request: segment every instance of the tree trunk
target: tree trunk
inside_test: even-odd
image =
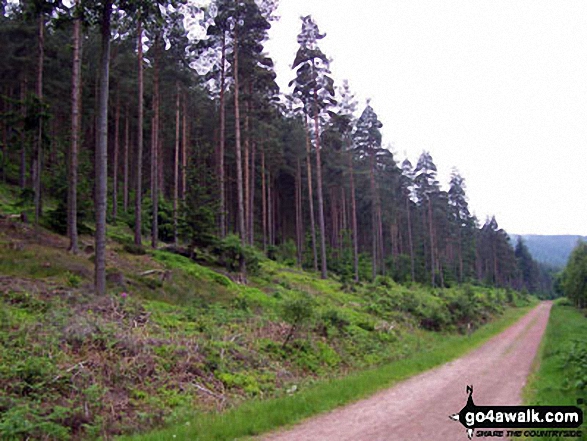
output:
[[[245,111],[244,126],[244,162],[243,166],[244,176],[243,178],[244,182],[244,207],[245,229],[245,233],[244,235],[246,243],[250,243],[249,215],[250,209],[250,178],[249,176],[250,172],[249,168],[250,154],[250,135],[249,127],[250,119],[249,115],[250,111],[250,106],[248,101],[245,101],[244,106]]]
[[[378,261],[378,247],[379,225],[377,217],[378,213],[377,193],[376,190],[374,170],[375,166],[375,153],[372,151],[369,156],[370,158],[370,182],[372,202],[372,265],[372,277],[374,281],[377,275]]]
[[[181,179],[182,183],[181,192],[181,198],[183,202],[185,200],[186,190],[186,184],[187,162],[187,155],[186,157],[187,149],[187,124],[186,105],[186,101],[185,96],[183,102],[182,133],[182,151],[181,158],[182,156]]]
[[[263,240],[263,250],[266,254],[267,250],[267,197],[266,182],[265,159],[265,153],[263,148],[261,155],[261,165],[262,187],[262,218]]]
[[[379,260],[381,268],[381,272],[384,276],[386,274],[385,261],[384,257],[385,255],[384,250],[383,229],[382,216],[381,205],[379,200],[379,196],[377,187],[376,186],[377,196],[377,207],[378,229],[378,240]]]
[[[21,81],[20,89],[21,115],[22,120],[21,129],[21,139],[20,162],[20,188],[25,190],[26,186],[26,147],[27,143],[26,138],[25,122],[26,114],[26,107],[25,103],[26,97],[27,82],[26,78]]]
[[[320,149],[319,116],[315,105],[314,125],[315,127],[316,157],[317,188],[318,197],[319,219],[321,253],[321,278],[326,280],[327,276],[326,246],[325,243],[325,230],[324,207],[324,202],[322,184],[322,173]],[[314,100],[317,101],[316,91],[314,91]]]
[[[1,163],[0,165],[2,176],[2,181],[6,184],[6,167],[8,151],[8,129],[6,119],[2,125],[2,146],[0,150]],[[6,99],[2,101],[2,113],[7,114],[11,113],[12,109],[11,110],[11,106]],[[9,89],[6,97],[12,100],[12,88]]]
[[[340,190],[341,209],[340,213],[339,230],[339,241],[341,253],[343,252],[345,246],[344,233],[348,230],[346,222],[347,216],[347,203],[346,196],[345,187],[341,185]]]
[[[309,135],[309,129],[308,124],[306,119],[306,152],[307,154],[306,159],[307,169],[308,191],[309,200],[310,216],[311,236],[313,256],[313,265],[314,271],[318,271],[317,255],[316,238],[315,223],[313,193],[312,179],[311,156],[311,147]]]
[[[34,191],[34,198],[35,216],[33,220],[37,226],[42,212],[41,191],[42,152],[43,150],[43,126],[44,118],[40,113],[38,116],[38,123],[36,145],[36,149]],[[38,55],[37,78],[37,88],[36,92],[40,107],[43,102],[43,81],[44,59],[44,14],[39,12],[38,23]],[[42,106],[37,110],[42,113]]]
[[[160,39],[160,35],[156,34],[154,44],[154,59],[153,100],[154,113],[153,124],[153,139],[151,147],[151,189],[152,207],[151,244],[152,248],[156,249],[158,244],[158,213],[159,191],[159,166],[161,165],[159,160],[160,140],[159,130],[160,126],[160,102],[159,79],[159,71],[160,53],[159,49]]]
[[[71,131],[71,140],[69,156],[68,194],[67,232],[70,243],[68,250],[75,254],[78,252],[77,204],[78,161],[78,155],[80,140],[81,118],[81,70],[82,56],[81,19],[77,10],[74,21],[73,38],[72,90]],[[76,0],[76,7],[79,7],[79,0]]]
[[[239,40],[238,35],[238,28],[236,26],[234,36],[234,63],[233,67],[234,85],[235,126],[235,135],[237,175],[238,218],[238,228],[242,246],[246,246],[246,236],[244,212],[243,177],[241,143],[240,116],[239,89],[238,49]],[[242,252],[239,261],[239,269],[244,282],[246,278],[246,263]]]
[[[432,213],[432,209],[431,200],[428,196],[428,213],[429,235],[430,245],[431,267],[431,284],[434,288],[435,284],[435,272],[436,268],[435,259],[433,230]]]
[[[114,143],[113,166],[113,181],[112,214],[113,222],[116,222],[118,205],[118,173],[119,151],[119,137],[120,115],[120,93],[118,89],[117,94],[116,108],[115,115],[115,124]]]
[[[226,32],[222,30],[221,65],[220,103],[220,137],[218,159],[219,192],[220,230],[220,237],[225,238],[227,230],[226,221],[226,207],[225,184],[224,156],[225,146],[225,77],[226,43]]]
[[[354,183],[354,174],[353,169],[352,156],[350,151],[348,156],[349,168],[350,180],[351,202],[352,233],[353,247],[353,258],[354,276],[354,280],[357,284],[359,282],[358,259],[358,233],[356,211],[356,199]]]
[[[268,218],[268,234],[269,246],[274,246],[274,241],[273,233],[274,221],[273,210],[274,208],[272,194],[272,189],[271,174],[268,170],[267,183],[267,196],[268,214],[267,212]]]
[[[330,210],[330,232],[329,243],[331,248],[333,252],[333,259],[336,260],[337,258],[336,252],[337,250],[337,238],[338,234],[337,225],[337,203],[334,191],[334,189],[331,185],[328,190],[329,190]]]
[[[176,81],[176,114],[175,147],[174,170],[174,179],[173,202],[173,225],[174,243],[177,247],[178,239],[178,197],[179,175],[179,154],[180,132],[180,106],[179,83]]]
[[[123,167],[124,168],[123,175],[123,208],[125,213],[129,212],[128,211],[129,187],[128,185],[129,181],[129,127],[129,109],[127,104],[125,114],[125,137]]]
[[[273,178],[273,183],[272,198],[273,204],[272,213],[273,217],[272,221],[273,229],[273,238],[272,245],[276,246],[278,242],[278,232],[282,231],[282,228],[280,226],[281,217],[280,216],[279,194],[275,186],[275,178]],[[283,242],[283,236],[282,239]]]
[[[410,209],[409,198],[406,198],[406,209],[407,213],[408,231],[408,240],[410,253],[411,273],[411,278],[412,282],[415,282],[415,270],[414,251],[413,246],[412,229]]]
[[[303,239],[302,216],[302,186],[301,165],[300,160],[301,159],[297,158],[296,179],[295,183],[296,197],[295,205],[296,211],[296,233],[297,255],[298,266],[302,266]]]
[[[497,259],[496,242],[495,238],[494,238],[492,246],[493,256],[493,276],[494,284],[498,285],[499,283],[498,263]]]
[[[254,246],[254,237],[255,227],[254,223],[255,193],[255,172],[256,168],[255,164],[256,156],[256,142],[252,142],[251,161],[250,184],[249,213],[249,217],[248,221],[249,225],[249,243]]]
[[[438,275],[440,278],[440,287],[444,289],[444,268],[442,264],[442,258],[444,254],[445,253],[441,253],[438,249],[438,243],[436,246],[436,264],[438,268]]]
[[[110,0],[105,0],[103,8],[101,39],[100,82],[98,117],[98,136],[96,146],[96,156],[95,163],[96,175],[95,196],[96,218],[95,247],[95,288],[97,294],[104,295],[106,290],[105,256],[107,192],[107,153],[108,131],[108,107],[109,83],[110,37],[110,22],[112,6]]]
[[[139,15],[138,24],[138,37],[137,41],[138,53],[138,114],[137,149],[136,178],[135,211],[135,220],[134,239],[135,245],[142,246],[142,172],[143,140],[143,126],[144,106],[143,102],[144,98],[143,67],[142,31],[141,17]]]
[[[459,283],[463,283],[463,273],[464,271],[463,266],[462,245],[463,240],[462,237],[462,229],[461,222],[459,222],[458,237],[459,235],[458,252],[459,274],[459,280],[458,278]]]

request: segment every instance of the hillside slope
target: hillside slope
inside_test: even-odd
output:
[[[0,219],[0,389],[5,392],[0,398],[0,438],[90,439],[147,430],[177,419],[186,412],[224,409],[250,398],[283,395],[320,379],[402,358],[429,349],[446,338],[446,333],[467,329],[468,323],[481,324],[502,311],[508,303],[520,301],[514,292],[468,286],[447,290],[400,286],[383,277],[373,284],[345,287],[337,279],[321,280],[315,275],[264,259],[247,286],[236,284],[223,268],[203,266],[185,257],[161,250],[135,255],[130,231],[120,227],[109,227],[108,258],[108,296],[98,297],[92,293],[93,239],[83,235],[80,255],[67,253],[65,237],[10,219]]]
[[[559,268],[563,268],[566,264],[569,257],[573,249],[579,240],[587,241],[587,237],[576,235],[521,235],[534,259],[540,262]],[[519,235],[510,235],[514,243]]]

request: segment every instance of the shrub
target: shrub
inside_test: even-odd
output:
[[[258,252],[252,247],[248,245],[242,245],[241,240],[237,235],[228,235],[223,239],[214,247],[213,252],[218,257],[221,264],[231,271],[239,271],[240,260],[244,259],[247,268],[247,272],[251,274],[255,274],[259,272],[261,258]]]
[[[285,347],[298,329],[310,322],[314,315],[315,300],[307,293],[303,292],[299,292],[295,296],[284,301],[282,307],[281,315],[284,320],[291,325],[290,329],[282,346]]]
[[[587,344],[583,341],[577,340],[572,343],[571,349],[567,355],[564,363],[564,367],[570,369],[570,373],[569,380],[572,387],[583,392],[587,391]]]

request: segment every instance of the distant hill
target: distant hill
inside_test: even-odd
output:
[[[566,265],[569,255],[577,243],[581,239],[587,242],[587,237],[576,235],[521,235],[534,259],[539,262],[562,268]],[[510,235],[513,245],[515,246],[518,235]]]

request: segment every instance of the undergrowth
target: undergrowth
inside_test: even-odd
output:
[[[134,253],[125,249],[133,240],[128,228],[120,224],[109,229],[108,260],[108,295],[100,298],[91,294],[93,248],[91,238],[82,236],[79,255],[67,254],[65,238],[10,221],[1,221],[0,228],[0,391],[0,439],[95,439],[148,430],[181,421],[195,410],[206,413],[231,410],[248,401],[278,403],[289,394],[311,393],[312,385],[419,354],[428,359],[434,348],[485,323],[505,310],[505,306],[528,301],[517,293],[469,285],[445,290],[398,285],[388,278],[380,278],[374,283],[349,287],[336,279],[322,280],[312,274],[260,258],[257,271],[246,286],[238,283],[234,274],[215,266],[200,264],[187,257],[163,250]]]
[[[534,405],[554,406],[561,405],[579,405],[583,410],[583,414],[587,416],[587,318],[584,311],[580,311],[564,298],[555,302],[552,308],[549,320],[537,359],[537,370],[532,374],[524,392],[524,400],[527,404]],[[585,423],[582,428],[582,437],[573,439],[587,440],[587,431]],[[545,440],[556,441],[570,438],[547,437],[549,438],[532,438],[538,440]]]

